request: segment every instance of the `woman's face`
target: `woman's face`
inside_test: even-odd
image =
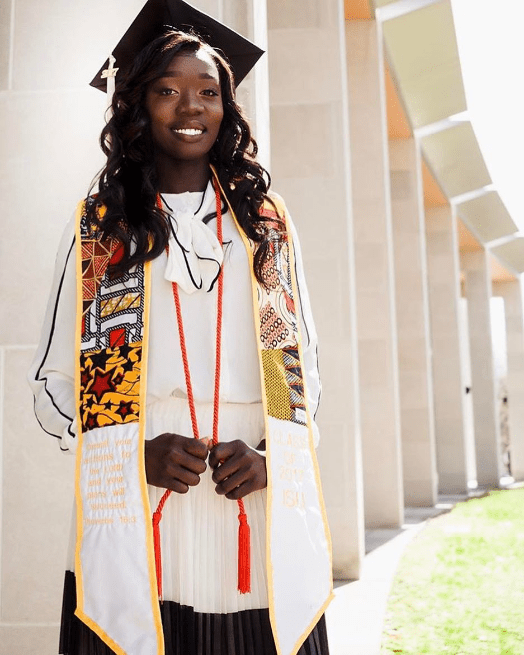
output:
[[[147,91],[145,104],[150,120],[151,132],[157,158],[164,159],[166,164],[187,161],[196,162],[200,160],[207,166],[208,154],[216,140],[224,114],[219,75],[216,65],[210,55],[205,50],[201,49],[195,52],[183,52],[175,55],[162,76],[151,83]]]

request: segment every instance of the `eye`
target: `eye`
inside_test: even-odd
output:
[[[210,88],[211,89],[206,89],[202,91],[203,95],[211,97],[217,97],[220,95],[218,91]]]
[[[159,89],[159,94],[162,96],[168,96],[173,95],[176,93],[178,93],[174,89],[166,87],[163,87]]]

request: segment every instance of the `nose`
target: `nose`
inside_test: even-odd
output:
[[[200,113],[202,110],[202,103],[201,99],[197,93],[192,91],[187,91],[181,95],[180,101],[178,104],[178,111],[187,115],[192,115]]]

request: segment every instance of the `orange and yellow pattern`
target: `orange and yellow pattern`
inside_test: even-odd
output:
[[[80,414],[82,423],[82,429],[86,431],[111,425],[127,423],[139,420],[140,377],[142,348],[141,344],[123,344],[123,345],[94,352],[82,353],[80,363],[80,378],[81,400]]]

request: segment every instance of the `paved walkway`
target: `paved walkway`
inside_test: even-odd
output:
[[[401,529],[366,530],[366,556],[363,564],[361,578],[357,581],[348,582],[342,581],[335,583],[335,598],[327,610],[326,615],[330,645],[330,655],[379,655],[387,600],[397,566],[405,547],[422,528],[428,519],[451,510],[456,503],[466,500],[469,496],[440,496],[438,504],[433,508],[405,508],[405,523]]]

